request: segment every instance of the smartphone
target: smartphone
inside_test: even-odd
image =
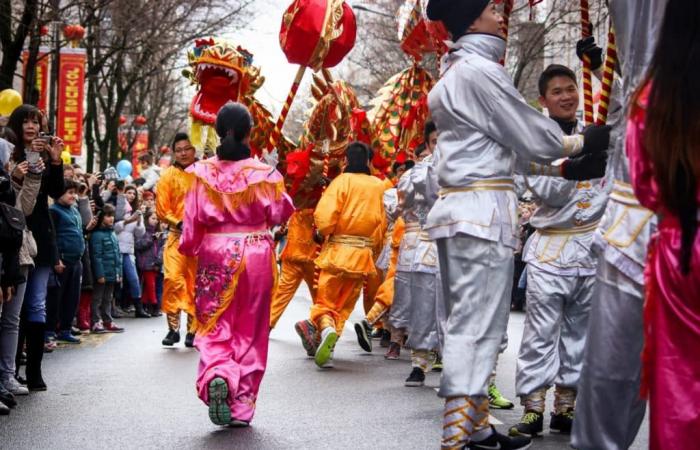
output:
[[[44,140],[47,144],[47,145],[51,146],[53,142],[54,138],[54,136],[44,134],[40,134],[39,139],[40,139]]]
[[[26,159],[29,167],[29,171],[36,174],[42,172],[39,169],[39,163],[41,159],[41,152],[29,151],[26,154]]]

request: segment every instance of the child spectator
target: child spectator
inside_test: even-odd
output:
[[[78,183],[70,179],[64,179],[64,192],[49,209],[55,227],[59,261],[55,268],[57,279],[57,285],[49,288],[47,295],[47,331],[53,331],[58,321],[58,341],[71,344],[80,344],[80,339],[71,335],[72,321],[76,314],[80,297],[82,273],[82,257],[85,250],[85,244],[83,230],[83,220],[77,204],[78,188]],[[88,201],[84,199],[83,212],[85,219],[91,221],[92,217]]]
[[[114,322],[111,315],[112,299],[116,284],[121,282],[122,272],[122,258],[119,246],[119,242],[114,231],[115,208],[110,204],[105,204],[98,217],[96,228],[92,233],[89,240],[94,282],[93,291],[93,299],[91,307],[92,321],[92,333],[101,333],[111,332],[115,333],[124,332],[123,328],[117,326]]]
[[[124,288],[128,288],[128,292],[133,302],[135,309],[135,317],[140,318],[147,318],[152,317],[144,311],[141,299],[141,289],[140,282],[136,268],[135,253],[135,241],[145,234],[145,227],[143,223],[143,216],[140,207],[137,189],[133,186],[127,186],[124,190],[124,196],[127,202],[124,220],[119,220],[114,227],[119,241],[119,245],[123,260],[123,275],[124,281],[122,291],[122,295],[127,294]]]
[[[137,266],[140,271],[143,282],[143,291],[142,300],[144,307],[152,316],[156,316],[159,311],[158,300],[156,290],[156,284],[157,278],[162,266],[162,254],[161,250],[162,246],[160,228],[158,218],[153,210],[148,210],[145,215],[146,228],[146,232],[141,238],[137,239],[135,245]]]

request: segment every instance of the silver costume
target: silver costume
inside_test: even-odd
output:
[[[443,63],[444,74],[429,95],[430,111],[439,131],[438,144],[439,157],[435,159],[431,173],[439,187],[438,197],[428,216],[426,230],[432,239],[437,240],[447,321],[443,358],[444,367],[439,395],[443,397],[472,396],[486,396],[488,383],[507,326],[513,266],[513,252],[518,244],[517,227],[517,198],[513,190],[513,171],[516,151],[525,159],[545,164],[565,155],[566,140],[558,125],[527,105],[505,70],[498,62],[504,54],[505,41],[495,36],[482,34],[467,34],[457,41]]]
[[[645,403],[639,396],[643,331],[644,266],[649,238],[656,230],[656,219],[653,213],[640,206],[630,186],[629,167],[624,148],[626,123],[621,123],[616,131],[617,141],[609,157],[607,178],[613,189],[603,218],[596,234],[596,247],[601,254],[590,316],[588,338],[579,388],[576,416],[572,434],[572,446],[581,450],[626,449],[633,443],[645,413]],[[667,0],[611,0],[610,9],[616,33],[617,44],[623,77],[623,104],[627,105],[635,89],[643,79],[655,46]]]
[[[397,217],[398,197],[396,188],[391,188],[384,192],[383,200],[384,208],[388,226],[385,236],[385,242],[379,256],[376,261],[375,266],[384,273],[386,273],[390,264],[391,256],[391,243],[393,230],[395,225],[395,221]]]
[[[550,177],[523,177],[524,182],[540,205],[529,221],[536,230],[523,248],[523,261],[527,263],[527,307],[523,335],[517,361],[516,392],[526,409],[543,413],[545,391],[555,383],[559,394],[555,398],[555,409],[558,414],[574,407],[573,400],[580,375],[588,323],[588,316],[594,284],[597,260],[591,249],[596,228],[605,210],[608,191],[602,179],[579,182]]]
[[[424,196],[428,168],[432,162],[432,158],[428,157],[403,175],[398,184],[399,207],[406,225],[406,229],[400,245],[395,276],[395,294],[388,323],[393,327],[405,329],[409,333],[408,346],[414,350],[437,350],[439,346],[437,313],[436,309],[439,296],[438,262],[436,244],[421,230],[430,207]],[[419,364],[425,370],[429,369],[423,364]]]

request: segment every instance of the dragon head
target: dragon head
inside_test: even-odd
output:
[[[191,83],[199,86],[190,106],[190,113],[193,119],[206,125],[214,125],[218,111],[227,101],[233,101],[249,104],[254,94],[263,83],[265,78],[260,75],[260,69],[252,65],[253,55],[248,51],[225,40],[217,38],[197,39],[195,45],[188,53],[188,58],[190,69],[183,72],[186,77],[190,79]]]

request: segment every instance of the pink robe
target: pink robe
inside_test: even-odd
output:
[[[690,274],[684,276],[680,269],[681,230],[678,219],[664,207],[654,175],[654,169],[643,146],[645,122],[645,109],[649,90],[647,86],[629,122],[627,137],[627,152],[630,163],[630,172],[635,193],[641,204],[659,215],[661,220],[657,232],[650,243],[646,270],[645,335],[644,373],[650,401],[650,449],[655,450],[674,450],[698,448],[696,432],[700,427],[700,233],[696,234],[692,251]],[[700,187],[696,196],[700,204]]]
[[[269,228],[287,221],[294,210],[291,198],[285,193],[282,174],[253,158],[235,162],[220,161],[215,157],[195,164],[186,169],[197,177],[185,200],[185,216],[179,250],[184,254],[199,257],[196,281],[196,318],[199,323],[199,329],[195,344],[200,354],[197,387],[198,396],[208,405],[208,384],[214,377],[226,379],[229,391],[228,401],[233,419],[250,421],[254,414],[258,390],[266,368],[268,345],[270,305],[273,287],[276,280],[274,247]]]

